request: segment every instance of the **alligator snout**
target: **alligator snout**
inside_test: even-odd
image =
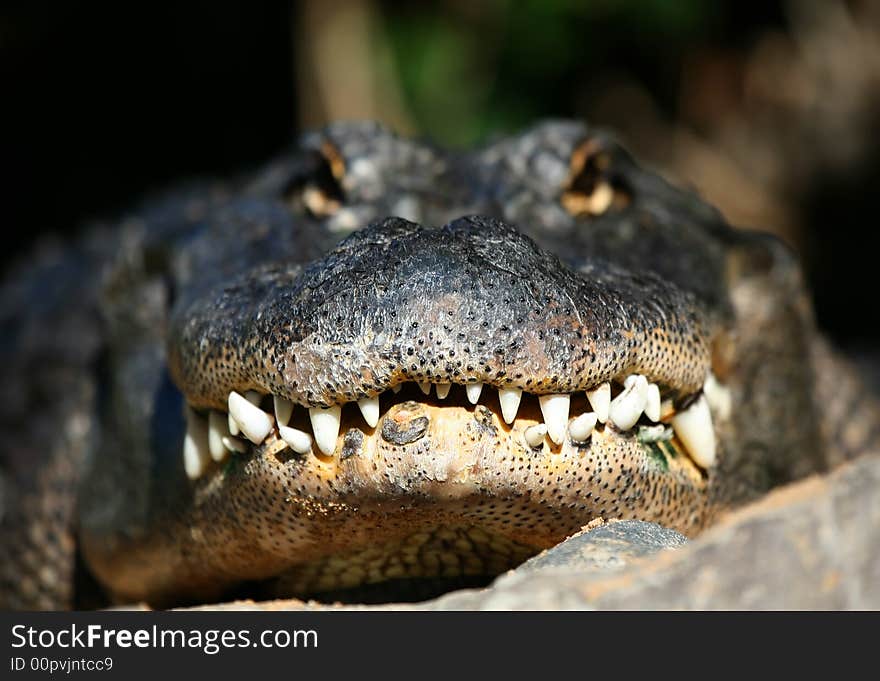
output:
[[[671,439],[670,422],[693,459],[704,468],[714,463],[715,446],[710,413],[700,393],[709,374],[710,353],[706,317],[695,298],[652,274],[630,272],[600,259],[586,259],[577,266],[567,265],[509,225],[483,217],[467,217],[440,228],[426,228],[401,219],[389,218],[349,237],[324,258],[304,267],[279,263],[264,266],[175,311],[169,349],[171,372],[189,402],[189,434],[183,454],[191,477],[199,477],[212,457],[220,462],[230,452],[241,453],[273,436],[296,453],[332,457],[351,445],[342,414],[344,404],[356,403],[367,429],[378,429],[384,443],[403,446],[426,437],[429,450],[474,428],[467,415],[452,408],[479,404],[485,385],[497,391],[496,415],[474,421],[485,428],[518,426],[516,447],[528,451],[587,443],[597,425],[628,434],[639,430],[641,442]],[[411,397],[429,401],[434,385],[438,404],[448,398],[454,385],[464,386],[436,416],[434,442],[428,433],[429,417]],[[309,421],[293,417],[297,405],[308,409]],[[397,396],[406,383],[421,390]]]
[[[304,268],[279,265],[248,274],[242,281],[227,284],[174,314],[169,351],[173,376],[193,407],[226,408],[229,392],[254,390],[309,407],[326,407],[373,397],[404,382],[482,384],[543,394],[579,392],[636,373],[684,395],[700,390],[710,364],[706,323],[692,297],[652,275],[628,272],[601,261],[587,261],[578,272],[541,249],[520,232],[495,220],[471,216],[434,230],[398,219],[387,219],[351,236],[325,258]]]

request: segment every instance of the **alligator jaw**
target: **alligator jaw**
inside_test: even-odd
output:
[[[651,275],[629,272],[602,261],[587,261],[572,270],[512,228],[490,219],[466,218],[435,231],[392,218],[352,235],[324,259],[304,268],[274,263],[178,305],[169,334],[169,367],[188,404],[183,459],[196,499],[183,524],[199,530],[188,534],[186,554],[198,556],[199,565],[190,583],[178,574],[172,578],[185,593],[225,581],[273,580],[280,595],[319,593],[390,579],[495,574],[554,544],[597,517],[651,519],[692,535],[708,521],[708,491],[718,452],[712,421],[721,388],[710,379],[709,316],[693,297]]]

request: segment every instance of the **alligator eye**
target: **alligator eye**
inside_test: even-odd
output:
[[[630,202],[630,194],[618,179],[614,177],[611,171],[611,154],[597,139],[589,139],[578,145],[571,156],[569,179],[561,196],[561,204],[574,217],[595,217],[603,214],[611,208],[622,208]]]
[[[341,183],[345,173],[345,162],[338,150],[329,141],[323,141],[319,151],[314,151],[306,172],[297,175],[290,183],[285,191],[286,200],[295,206],[302,206],[313,218],[326,218],[332,216],[339,210],[344,200],[344,193]]]

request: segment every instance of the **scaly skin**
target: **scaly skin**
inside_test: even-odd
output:
[[[725,511],[784,483],[878,446],[877,405],[815,333],[807,295],[792,255],[772,238],[733,229],[699,199],[640,168],[610,137],[575,123],[550,122],[472,153],[454,154],[401,139],[372,124],[338,125],[304,137],[297,149],[253,178],[226,186],[193,188],[149,203],[114,231],[94,229],[70,251],[43,252],[3,286],[2,318],[7,355],[3,423],[20,433],[4,456],[2,604],[8,607],[56,607],[142,599],[159,606],[223,598],[243,587],[257,595],[333,595],[376,586],[392,597],[413,580],[469,583],[497,574],[600,517],[650,519],[693,536]],[[537,395],[572,392],[571,416],[591,410],[583,390],[636,373],[656,382],[681,412],[693,402],[710,370],[730,393],[730,412],[713,407],[717,457],[712,465],[697,465],[678,437],[662,444],[642,443],[637,432],[600,425],[586,442],[525,444],[525,430],[543,421]],[[306,407],[346,404],[335,449],[295,455],[273,429],[265,440],[187,480],[181,459],[184,402],[199,411],[224,410],[231,390],[280,395],[298,404],[291,425],[311,433]],[[496,390],[513,387],[526,391],[514,424],[503,422]],[[352,401],[380,394],[381,416],[375,428],[368,427]],[[447,400],[424,396],[413,381],[454,384]],[[485,383],[479,405],[467,402],[462,384]]]

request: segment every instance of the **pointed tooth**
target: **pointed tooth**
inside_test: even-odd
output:
[[[573,420],[569,425],[569,433],[573,442],[583,442],[587,440],[591,434],[597,422],[597,417],[595,413],[591,412],[587,412],[582,414]]]
[[[508,424],[512,424],[516,417],[521,400],[522,394],[522,390],[518,388],[498,388],[499,400],[504,421]]]
[[[183,446],[183,459],[184,467],[187,477],[192,480],[199,478],[205,471],[211,460],[208,442],[208,422],[190,408],[186,408],[185,416],[187,425]]]
[[[450,391],[451,387],[451,383],[437,383],[436,386],[436,392],[439,399],[445,399],[448,395]]]
[[[647,380],[643,376],[637,375],[626,378],[624,391],[613,400],[609,407],[609,418],[618,429],[624,431],[633,427],[638,420],[646,405],[648,386]]]
[[[223,443],[223,437],[230,435],[227,424],[228,420],[226,414],[212,410],[209,414],[208,425],[208,445],[211,456],[215,461],[219,462],[223,460],[227,453],[226,449]]]
[[[661,411],[661,400],[659,388],[655,383],[649,383],[646,394],[646,403],[644,411],[649,420],[656,422],[660,421]]]
[[[715,437],[710,410],[705,395],[701,395],[698,399],[685,410],[676,413],[671,422],[676,435],[684,446],[693,460],[701,467],[708,468],[714,464],[716,456],[715,445]]]
[[[570,394],[539,395],[539,402],[550,439],[557,444],[561,444],[564,442],[569,413],[570,401]]]
[[[283,426],[279,426],[279,433],[282,439],[291,449],[297,453],[302,454],[308,453],[311,449],[312,445],[312,437],[306,432],[291,427]]]
[[[482,381],[477,383],[470,383],[465,386],[467,398],[470,403],[474,405],[478,403],[483,387]]]
[[[595,413],[599,422],[604,423],[608,420],[611,397],[611,388],[609,382],[605,382],[593,390],[586,391],[587,398]]]
[[[293,412],[294,404],[285,398],[277,395],[273,395],[273,403],[276,420],[279,425],[287,425],[289,422]]]
[[[402,384],[394,385],[391,389],[395,394],[399,393],[402,389]]]
[[[703,386],[703,391],[711,410],[722,420],[729,418],[732,407],[732,400],[730,390],[716,379],[713,373],[709,372]]]
[[[379,419],[380,411],[379,396],[377,396],[362,398],[357,403],[360,410],[366,422],[371,428],[375,428]]]
[[[314,407],[309,409],[310,417],[314,436],[314,440],[321,452],[327,455],[332,455],[335,450],[340,428],[341,414],[341,405],[334,405],[328,408]]]
[[[229,436],[223,436],[222,441],[225,448],[231,452],[240,453],[244,454],[247,450],[247,446],[244,442],[237,438]]]
[[[229,412],[237,424],[241,432],[254,444],[261,444],[272,428],[272,423],[268,414],[241,395],[234,391],[229,394],[228,403]]]
[[[239,435],[240,431],[239,427],[235,420],[231,414],[229,414],[227,420],[228,429],[231,435],[235,436]]]
[[[423,382],[418,382],[418,386],[425,395],[429,395],[431,388],[431,383],[427,381],[421,381]]]
[[[524,438],[527,445],[531,448],[536,448],[541,445],[548,431],[546,424],[538,424],[527,428],[524,432]]]

